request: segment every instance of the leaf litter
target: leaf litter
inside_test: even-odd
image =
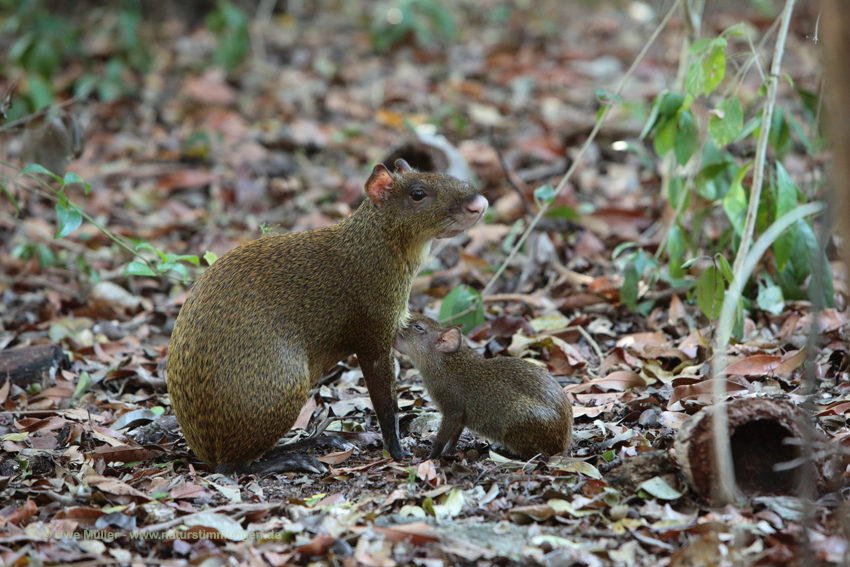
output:
[[[405,447],[414,457],[401,464],[385,458],[365,384],[353,358],[325,377],[302,412],[288,441],[307,436],[330,417],[326,431],[353,444],[346,450],[316,455],[329,469],[324,475],[286,474],[235,479],[210,472],[189,453],[169,406],[163,364],[171,329],[189,285],[178,281],[121,277],[129,257],[86,223],[70,236],[54,241],[53,204],[24,193],[16,196],[29,212],[15,219],[12,204],[2,199],[0,345],[20,347],[59,344],[70,366],[44,371],[38,383],[21,386],[7,379],[0,388],[0,555],[6,565],[53,564],[168,563],[439,565],[460,563],[617,565],[780,564],[800,556],[805,528],[810,552],[823,564],[837,563],[849,551],[841,523],[846,471],[840,466],[812,521],[796,497],[764,495],[739,506],[712,510],[685,486],[669,453],[682,420],[710,402],[710,327],[686,294],[666,295],[644,316],[619,303],[623,279],[610,254],[624,240],[654,246],[645,235],[662,212],[655,166],[609,148],[614,140],[638,138],[642,117],[618,110],[555,205],[577,214],[545,219],[531,247],[520,253],[485,301],[488,320],[467,330],[470,343],[488,356],[517,355],[544,364],[564,386],[575,409],[575,443],[571,456],[520,462],[502,456],[484,440],[465,432],[455,455],[439,462],[426,460],[437,415],[415,371],[403,360],[398,387]],[[434,251],[411,296],[411,309],[438,314],[443,299],[463,284],[481,290],[527,220],[523,200],[533,203],[535,186],[557,183],[575,149],[593,125],[597,89],[616,82],[649,33],[627,14],[579,4],[561,8],[544,3],[538,12],[524,12],[523,41],[515,43],[510,23],[488,23],[477,14],[459,10],[464,30],[455,46],[407,44],[381,57],[348,19],[307,9],[299,18],[276,14],[267,42],[291,63],[232,71],[200,69],[210,32],[171,20],[152,49],[160,70],[145,77],[144,100],[88,103],[87,150],[67,167],[93,186],[90,194],[73,196],[114,230],[177,254],[221,253],[260,235],[262,225],[281,231],[328,226],[349,214],[359,202],[365,168],[407,137],[409,126],[437,119],[468,162],[491,203],[493,219]],[[808,303],[787,301],[780,313],[760,313],[745,321],[745,339],[733,347],[723,386],[727,396],[779,396],[799,400],[806,338],[813,325]],[[812,363],[820,384],[814,411],[818,428],[842,448],[848,445],[847,311],[828,308],[816,320],[822,339]],[[676,69],[663,50],[678,50],[679,32],[666,31],[634,79],[634,97],[648,99],[669,87]],[[797,54],[787,73],[797,82],[813,81],[805,63],[813,52],[798,31]],[[730,7],[716,22],[748,18],[762,29],[767,23]]]

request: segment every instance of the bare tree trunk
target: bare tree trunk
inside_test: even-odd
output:
[[[836,216],[833,221],[842,239],[845,265],[850,266],[850,203],[850,71],[848,56],[850,52],[850,11],[845,0],[820,0],[819,33],[823,42],[824,72],[828,106],[829,128],[833,152],[830,176],[830,183],[833,202],[839,205],[833,209]]]

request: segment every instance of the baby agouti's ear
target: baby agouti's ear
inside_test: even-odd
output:
[[[462,335],[460,329],[456,327],[451,327],[439,334],[437,341],[436,348],[442,352],[448,354],[453,353],[460,349],[463,342]]]
[[[405,173],[413,170],[412,169],[411,166],[403,159],[397,159],[394,163],[396,169],[396,173]]]
[[[375,165],[372,172],[365,185],[365,191],[368,197],[374,204],[379,205],[388,199],[393,180],[392,174],[389,171],[382,163]]]

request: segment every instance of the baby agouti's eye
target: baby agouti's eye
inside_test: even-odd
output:
[[[418,202],[424,200],[427,195],[425,191],[421,189],[412,189],[409,194],[411,199]]]
[[[413,324],[412,327],[415,331],[420,333],[423,332],[424,332],[424,328],[421,324],[415,323],[417,324]]]

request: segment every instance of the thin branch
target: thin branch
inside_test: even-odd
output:
[[[784,10],[774,53],[770,74],[767,80],[768,84],[767,97],[763,113],[754,167],[754,178],[749,201],[748,208],[740,244],[733,268],[733,276],[737,279],[744,261],[749,251],[749,247],[752,240],[760,199],[760,195],[764,184],[765,165],[771,121],[775,106],[778,87],[778,81],[785,44],[790,23],[790,17],[793,10],[794,0],[787,0]]]
[[[510,186],[516,193],[519,197],[522,204],[527,214],[531,217],[534,213],[527,199],[522,191],[514,181],[505,159],[499,147],[494,140],[490,141],[497,154],[499,162],[504,173],[506,179]]]
[[[554,202],[554,198],[563,190],[569,180],[577,169],[582,158],[596,137],[609,112],[611,107],[606,105],[603,109],[587,139],[581,148],[572,164],[555,189],[552,201],[544,203],[523,234],[481,292],[482,297],[487,295],[490,290],[516,255],[539,222],[548,210],[551,202]],[[670,9],[654,31],[645,45],[621,80],[614,93],[618,97],[633,74],[637,66],[644,58],[650,47],[678,8],[682,0],[676,0]]]

